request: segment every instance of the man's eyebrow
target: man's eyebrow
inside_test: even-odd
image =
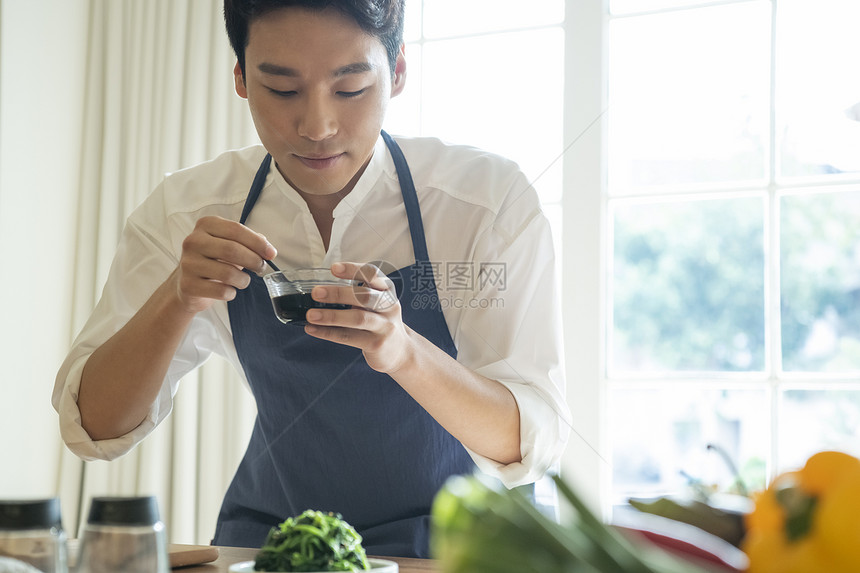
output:
[[[272,75],[290,77],[297,77],[300,75],[298,71],[289,67],[267,62],[263,62],[258,65],[258,69],[265,74]],[[332,75],[337,78],[348,75],[366,73],[374,70],[375,66],[368,62],[358,62],[349,64],[335,70]]]
[[[268,75],[274,75],[292,77],[296,77],[299,75],[297,70],[288,67],[266,62],[263,62],[258,65],[258,69],[262,72]]]
[[[357,62],[342,67],[336,70],[333,75],[336,77],[341,77],[346,75],[366,73],[374,70],[375,66],[368,62]]]

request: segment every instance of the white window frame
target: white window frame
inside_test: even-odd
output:
[[[608,512],[611,456],[607,438],[605,389],[606,323],[606,171],[605,167],[607,94],[606,86],[608,10],[605,0],[565,0],[565,76],[563,192],[562,201],[562,303],[568,402],[572,412],[573,428],[562,463],[562,475],[604,514]]]

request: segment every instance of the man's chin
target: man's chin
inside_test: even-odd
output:
[[[331,195],[339,192],[348,184],[349,180],[342,177],[338,177],[328,176],[323,173],[314,172],[310,173],[292,173],[285,171],[279,163],[277,168],[288,184],[302,194],[318,196]]]
[[[291,185],[302,195],[317,196],[327,196],[340,193],[345,187],[347,183],[339,184],[341,181],[326,181],[322,182],[318,180],[314,181],[306,180],[290,181]]]

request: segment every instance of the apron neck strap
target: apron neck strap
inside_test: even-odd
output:
[[[429,263],[429,258],[421,213],[416,191],[409,167],[402,151],[399,146],[389,134],[383,130],[381,134],[392,156],[400,185],[402,195],[406,209],[413,246],[414,255],[417,263]]]
[[[244,225],[248,217],[262,190],[270,168],[272,156],[267,153],[256,174],[248,194],[239,222]]]

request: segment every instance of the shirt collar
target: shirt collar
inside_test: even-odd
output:
[[[382,174],[387,154],[387,150],[384,141],[380,135],[375,144],[369,163],[354,187],[338,204],[335,208],[333,214],[336,217],[357,210],[362,203],[376,184]]]

